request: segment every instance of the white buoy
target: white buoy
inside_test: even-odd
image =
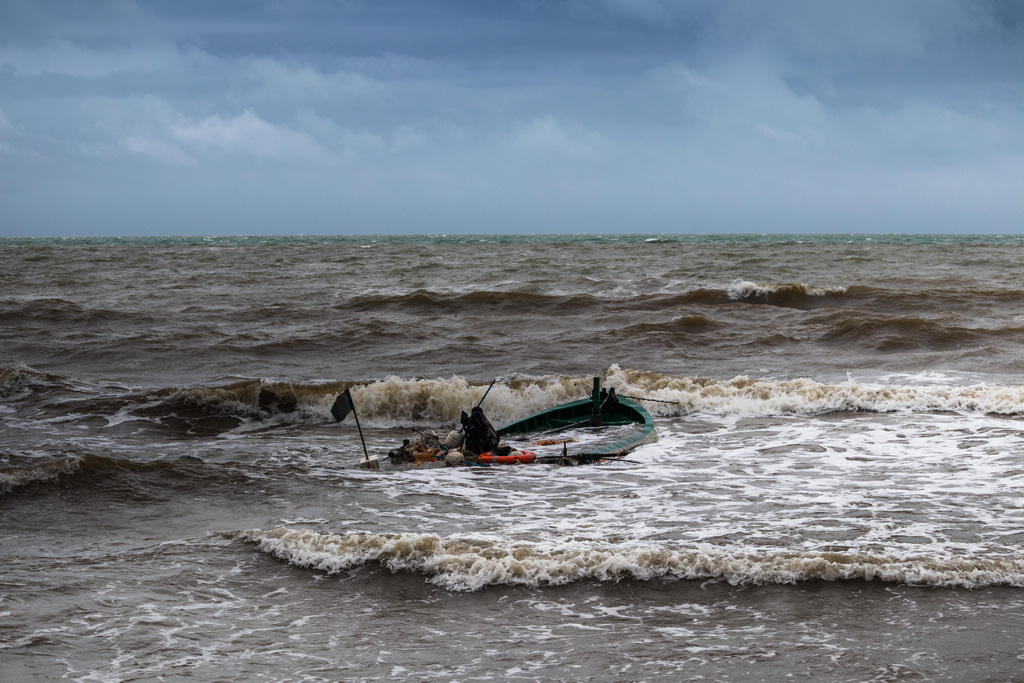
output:
[[[452,449],[460,447],[464,441],[464,435],[458,431],[452,430],[447,436],[444,443],[447,448]]]

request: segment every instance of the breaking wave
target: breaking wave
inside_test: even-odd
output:
[[[31,387],[36,386],[43,386],[52,384],[57,380],[53,376],[25,365],[20,365],[12,367],[0,367],[0,398],[9,398],[23,393]]]
[[[790,414],[818,414],[841,411],[890,412],[916,412],[966,411],[1010,415],[1024,414],[1024,386],[934,384],[930,385],[861,384],[852,379],[839,383],[825,383],[805,378],[785,380],[763,380],[741,376],[726,380],[708,378],[675,376],[621,369],[614,365],[606,374],[606,383],[624,395],[634,395],[671,403],[644,404],[653,415],[700,413],[746,416],[764,416]]]
[[[736,278],[728,287],[727,292],[731,300],[752,303],[760,303],[784,307],[801,308],[808,308],[819,305],[816,300],[838,297],[847,293],[847,288],[842,286],[824,287],[815,287],[800,283],[787,283],[764,285]]]
[[[191,387],[174,390],[171,397],[172,401],[207,414],[246,417],[264,417],[272,413],[297,413],[327,417],[334,398],[353,383],[335,382],[313,383],[279,382],[271,380],[249,379],[225,385],[209,387]]]
[[[0,369],[0,397],[11,403],[29,397],[37,386],[63,388],[76,393],[72,411],[68,402],[43,403],[48,415],[64,419],[72,412],[77,420],[104,416],[109,424],[134,419],[178,429],[215,433],[233,429],[245,421],[272,419],[281,422],[333,422],[330,410],[337,395],[350,388],[362,426],[381,429],[414,426],[444,427],[458,424],[460,414],[478,403],[486,395],[485,410],[496,427],[559,404],[588,397],[593,383],[591,376],[515,376],[497,379],[492,386],[455,375],[445,378],[408,378],[393,376],[373,381],[288,382],[266,379],[248,379],[221,385],[156,389],[115,394],[108,388],[81,385],[24,367]],[[992,385],[859,383],[852,379],[834,384],[805,378],[763,379],[739,376],[728,379],[673,375],[628,369],[613,365],[601,374],[602,385],[636,400],[656,417],[707,414],[752,417],[779,415],[811,415],[842,411],[881,412],[930,412],[963,411],[1007,415],[1024,414],[1024,385]],[[699,327],[707,322],[699,318],[680,323]]]
[[[805,415],[842,411],[887,412],[923,412],[964,411],[1011,415],[1024,414],[1024,386],[861,384],[851,379],[840,383],[824,383],[805,378],[774,380],[739,377],[725,379],[677,376],[624,369],[615,364],[601,375],[602,386],[614,388],[619,394],[637,399],[652,415],[665,417],[699,413],[742,416]],[[320,419],[331,419],[329,409],[337,393],[350,387],[361,422],[372,427],[387,428],[414,425],[442,426],[457,425],[460,413],[479,402],[486,392],[485,410],[496,427],[559,404],[587,397],[592,387],[592,377],[515,377],[496,381],[489,391],[487,384],[471,383],[461,377],[427,379],[391,377],[376,381],[349,385],[339,383],[296,388],[297,406]],[[258,392],[274,396],[276,401],[291,400],[293,388],[271,383],[256,384],[248,389],[248,397],[241,405],[251,412],[266,408],[268,404],[252,398]],[[217,397],[223,407],[235,400],[235,393]]]
[[[875,580],[919,586],[977,588],[987,586],[1024,587],[1024,559],[896,557],[858,553],[731,550],[703,544],[692,548],[673,548],[664,544],[573,541],[546,543],[428,534],[331,533],[282,527],[270,530],[255,529],[233,534],[235,539],[253,544],[262,551],[295,566],[335,574],[366,563],[377,563],[393,572],[404,571],[424,574],[432,583],[452,591],[475,591],[493,585],[556,586],[582,581],[652,580],[661,578],[724,581],[734,585],[790,584],[807,581]]]
[[[61,478],[78,472],[82,464],[83,457],[74,457],[64,460],[38,463],[28,466],[0,468],[0,494],[8,494],[18,488],[33,484],[57,481]]]
[[[415,425],[457,425],[461,411],[467,411],[487,394],[488,414],[498,421],[515,419],[563,402],[585,397],[592,382],[591,378],[512,379],[495,382],[493,386],[470,382],[459,376],[430,379],[391,376],[381,380],[360,383],[350,382],[295,383],[253,379],[216,387],[197,387],[175,390],[172,402],[201,413],[249,418],[264,418],[273,415],[292,414],[295,420],[318,421],[333,421],[330,410],[337,395],[350,388],[360,421],[365,426],[381,428]]]

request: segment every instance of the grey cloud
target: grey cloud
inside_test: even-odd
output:
[[[86,232],[544,231],[1017,230],[1024,168],[1024,18],[1016,3],[975,0],[908,0],[904,2],[585,0],[516,3],[319,1],[212,3],[11,1],[0,8],[0,181],[15,190],[0,198],[0,235]]]

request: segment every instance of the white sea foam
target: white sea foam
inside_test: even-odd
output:
[[[836,411],[905,412],[967,411],[1011,415],[1024,413],[1024,386],[932,384],[861,384],[852,379],[841,383],[825,383],[806,378],[783,380],[764,380],[740,376],[727,380],[693,377],[679,377],[625,370],[613,365],[607,373],[605,382],[624,395],[634,395],[672,403],[641,402],[653,414],[662,415],[696,413],[749,416],[784,415],[810,415]]]
[[[668,544],[581,541],[541,542],[511,541],[495,537],[441,536],[433,534],[332,533],[284,528],[240,532],[236,537],[296,566],[336,573],[374,561],[392,570],[424,573],[432,583],[454,591],[473,591],[492,585],[562,585],[583,580],[615,581],[625,579],[651,580],[664,577],[704,580],[720,580],[735,584],[793,583],[814,580],[878,580],[912,585],[973,588],[993,585],[1024,586],[1024,558],[904,557],[858,553],[767,551],[723,548],[705,544],[681,548]]]
[[[741,300],[781,293],[788,292],[810,296],[825,296],[835,294],[842,294],[847,291],[847,287],[839,286],[816,287],[801,283],[760,284],[738,278],[730,283],[727,289],[729,298],[735,300]]]
[[[40,482],[53,481],[64,475],[75,473],[81,468],[82,457],[73,457],[65,460],[53,462],[45,462],[23,467],[14,467],[0,470],[0,493],[8,493],[19,487]]]
[[[367,476],[359,481],[365,498],[363,519],[374,519],[372,532],[412,529],[446,538],[457,532],[540,543],[556,530],[560,537],[597,546],[619,538],[629,547],[700,548],[705,544],[729,555],[753,553],[761,557],[797,552],[814,557],[825,552],[890,558],[898,564],[905,558],[1016,558],[1024,535],[1020,526],[1024,471],[1019,457],[1021,436],[1015,420],[975,413],[891,415],[848,413],[839,416],[751,418],[709,415],[659,420],[660,442],[636,450],[626,461],[591,467],[565,468],[534,466],[480,470],[412,468]],[[367,527],[344,518],[330,521],[333,531]]]
[[[392,376],[382,380],[353,387],[352,394],[360,419],[375,427],[387,427],[417,425],[457,426],[461,411],[467,412],[487,394],[485,409],[490,419],[495,425],[521,418],[557,404],[586,397],[592,380],[588,378],[563,378],[513,379],[506,381],[496,381],[489,391],[487,385],[472,385],[461,377],[429,379],[408,379]]]

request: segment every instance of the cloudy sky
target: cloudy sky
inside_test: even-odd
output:
[[[132,0],[4,0],[0,5],[0,236],[68,235],[557,232],[1020,232],[1024,226],[1024,3],[1019,0]]]

